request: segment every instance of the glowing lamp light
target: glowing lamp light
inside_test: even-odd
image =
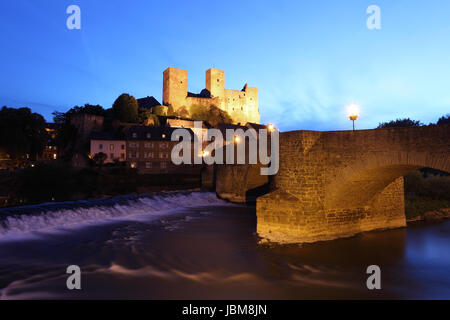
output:
[[[275,130],[275,126],[273,124],[269,124],[267,127],[269,132],[273,132]]]
[[[359,115],[360,111],[360,110],[359,106],[356,104],[352,104],[347,107],[347,113],[349,118],[353,123],[353,130],[355,130],[355,124],[354,126],[355,119],[356,121]]]
[[[202,156],[205,157],[209,156],[209,152],[207,151],[203,151]]]
[[[239,136],[235,136],[234,141],[236,142],[234,143],[239,143],[240,141],[240,137]]]

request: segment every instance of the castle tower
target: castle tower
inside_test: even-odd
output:
[[[170,105],[176,110],[185,104],[185,100],[187,96],[187,89],[188,71],[171,67],[168,67],[163,73],[163,105]]]
[[[206,71],[206,89],[210,92],[212,97],[217,97],[224,98],[225,82],[224,75],[224,71],[217,69],[211,68]]]

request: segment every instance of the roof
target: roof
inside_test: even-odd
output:
[[[148,96],[144,98],[137,99],[138,105],[139,108],[143,108],[148,109],[153,108],[151,107],[162,105],[152,96]]]
[[[208,98],[211,98],[211,94],[209,90],[205,89],[204,89],[198,94],[190,92],[187,93],[187,96],[190,97]]]
[[[165,127],[143,126],[133,126],[128,128],[126,132],[126,136],[127,140],[166,140],[170,141],[172,136],[173,132],[180,128]],[[183,128],[188,131],[191,136],[194,134],[192,130],[187,128]]]
[[[90,136],[90,139],[93,140],[125,140],[125,135],[124,133],[120,131],[116,131],[112,132],[108,131],[110,132],[92,132]]]

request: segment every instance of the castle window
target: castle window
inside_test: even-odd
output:
[[[152,168],[152,163],[150,162],[146,162],[146,168]]]

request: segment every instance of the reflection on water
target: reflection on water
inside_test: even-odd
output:
[[[122,204],[120,219],[105,221],[102,214],[95,224],[74,226],[33,231],[33,237],[27,236],[11,238],[0,238],[0,297],[9,299],[28,298],[135,298],[244,299],[359,298],[450,298],[450,253],[448,249],[450,233],[450,221],[438,224],[416,225],[403,229],[366,233],[351,238],[301,246],[262,246],[257,243],[255,208],[227,204],[204,193],[183,194],[183,200],[175,200],[179,210],[156,210],[156,205],[145,200],[151,209],[146,213],[134,201],[128,205],[131,215],[127,215],[127,204]],[[70,291],[65,288],[66,267],[72,264],[80,265],[82,272],[82,291]],[[366,267],[373,264],[380,265],[382,273],[382,291],[369,291],[366,287]],[[108,211],[102,206],[102,212]]]

